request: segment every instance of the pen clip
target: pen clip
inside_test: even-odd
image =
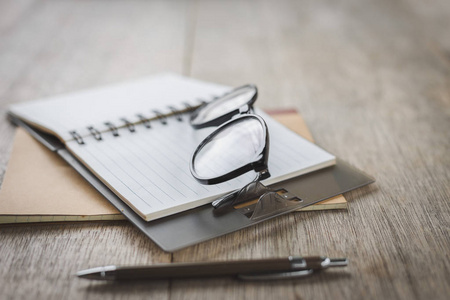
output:
[[[248,281],[271,280],[289,279],[300,278],[308,276],[314,273],[312,269],[307,269],[305,270],[294,271],[288,272],[273,273],[265,274],[240,274],[236,277],[239,279]]]

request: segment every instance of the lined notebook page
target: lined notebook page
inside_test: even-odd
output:
[[[97,141],[91,136],[84,138],[85,144],[81,145],[73,141],[67,143],[68,149],[76,156],[138,214],[148,221],[193,208],[212,201],[220,195],[241,187],[253,180],[255,176],[255,172],[250,172],[230,181],[216,185],[203,185],[197,182],[190,173],[189,164],[193,151],[212,129],[202,130],[195,130],[189,125],[187,115],[184,114],[182,123],[174,117],[169,117],[165,126],[158,120],[152,121],[150,129],[142,125],[136,126],[136,132],[131,132],[126,128],[119,129],[119,136],[115,137],[111,132],[102,133],[102,141]],[[258,111],[263,117],[268,125],[270,134],[269,169],[272,176],[263,183],[269,184],[335,164],[335,157],[284,127],[262,112]]]

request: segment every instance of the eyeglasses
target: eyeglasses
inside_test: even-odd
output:
[[[216,213],[221,213],[238,208],[252,220],[256,220],[278,215],[294,210],[299,207],[302,200],[284,190],[273,190],[263,185],[260,181],[271,177],[268,168],[269,146],[269,132],[265,121],[258,115],[254,114],[253,106],[258,94],[256,85],[244,85],[216,98],[212,101],[204,104],[194,111],[191,115],[190,124],[197,129],[214,126],[220,126],[202,141],[193,154],[190,165],[191,174],[202,184],[217,184],[232,179],[250,171],[254,171],[258,174],[254,180],[242,188],[225,195],[212,202]],[[240,208],[243,203],[247,203],[254,200],[252,204]]]

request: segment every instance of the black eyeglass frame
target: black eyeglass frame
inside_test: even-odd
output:
[[[200,123],[192,123],[197,117],[200,111],[204,110],[207,107],[211,105],[215,105],[215,100],[203,104],[191,113],[190,119],[190,123],[193,128],[198,129],[206,128],[207,127],[218,126],[224,123],[229,120],[234,116],[240,114],[247,114],[253,112],[253,105],[256,100],[258,96],[258,90],[255,84],[247,84],[234,89],[226,93],[218,98],[224,98],[242,89],[247,88],[251,88],[255,90],[255,92],[251,99],[245,104],[234,110],[224,114],[216,118],[206,122]]]
[[[270,174],[268,170],[268,162],[270,143],[268,128],[263,118],[257,115],[246,113],[248,114],[239,115],[221,125],[213,132],[202,141],[193,154],[190,164],[190,169],[191,173],[200,183],[210,185],[224,182],[244,174],[253,170],[259,174],[258,180],[263,180],[269,178]],[[227,128],[236,124],[250,118],[257,119],[263,128],[263,137],[264,143],[262,143],[252,160],[245,164],[225,174],[213,178],[209,177],[208,178],[202,177],[195,171],[194,165],[196,154],[217,135]]]

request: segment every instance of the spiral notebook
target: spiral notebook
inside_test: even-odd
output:
[[[195,130],[188,124],[188,111],[200,104],[222,94],[231,88],[170,74],[165,74],[148,79],[62,96],[15,105],[10,108],[10,114],[39,129],[55,136],[62,142],[68,150],[112,191],[146,221],[153,220],[193,208],[210,202],[220,195],[240,187],[253,180],[254,174],[246,174],[223,184],[207,186],[196,182],[189,170],[189,163],[191,155],[197,146],[212,129]],[[271,184],[335,164],[335,157],[322,149],[286,128],[261,111],[257,110],[267,123],[271,140],[269,159],[269,169],[272,175],[265,183]]]

